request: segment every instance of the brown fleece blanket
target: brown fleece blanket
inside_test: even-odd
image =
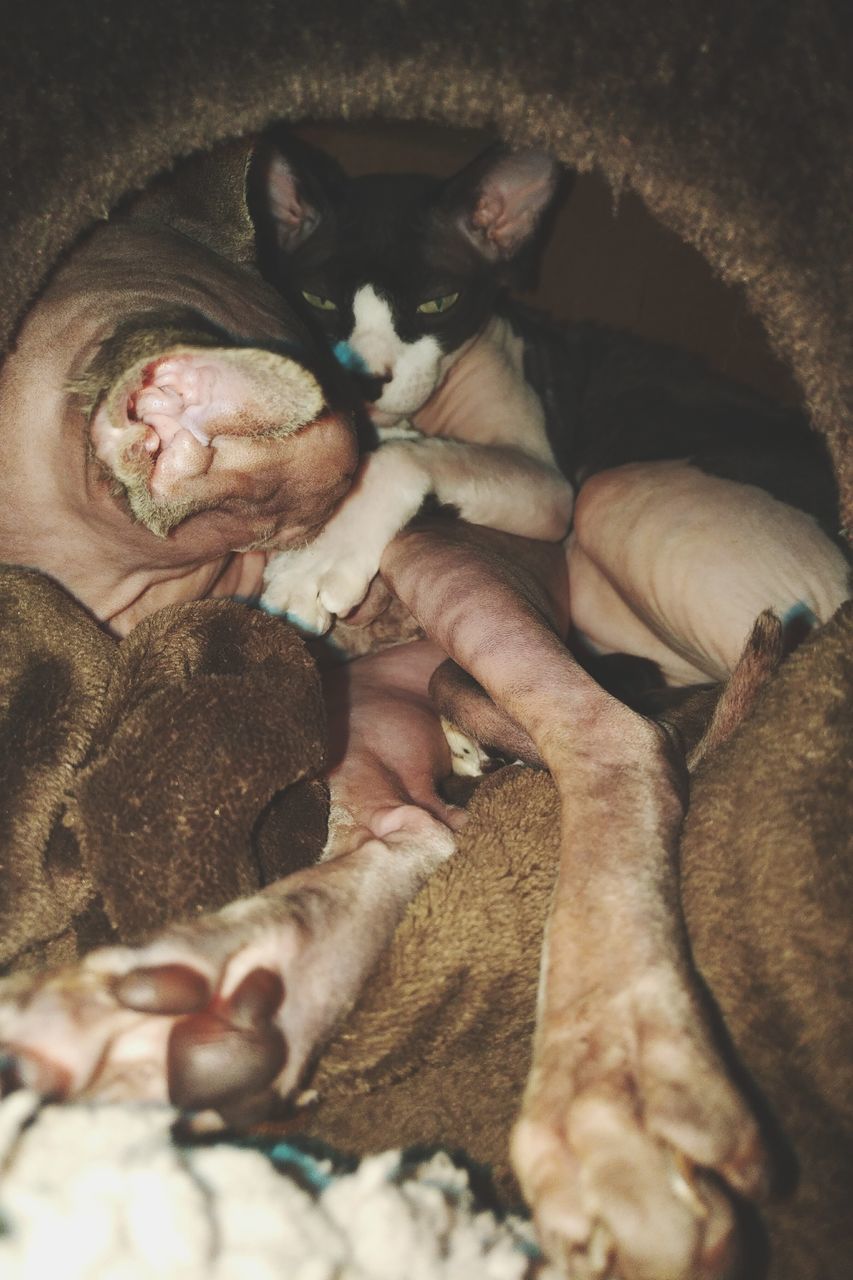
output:
[[[0,318],[4,345],[61,253],[107,209],[184,154],[281,119],[411,119],[490,128],[512,140],[549,144],[570,165],[603,170],[617,191],[626,185],[745,295],[797,380],[834,457],[846,513],[853,509],[849,438],[853,408],[853,245],[849,15],[832,0],[797,7],[775,0],[753,4],[611,0],[448,0],[420,6],[405,0],[291,0],[247,6],[222,0],[116,6],[85,0],[71,6],[18,6],[5,19],[0,54],[0,160],[5,178],[0,216]],[[0,579],[0,848],[3,963],[57,963],[100,941],[133,936],[167,918],[214,907],[314,856],[323,839],[322,722],[316,675],[299,641],[282,625],[225,602],[165,611],[118,645],[51,583],[15,568]],[[776,1280],[842,1280],[853,1254],[846,1192],[853,1172],[853,1033],[850,1012],[850,611],[845,612],[784,664],[742,729],[697,775],[682,852],[684,902],[696,960],[783,1149],[793,1149],[800,1172],[797,1192],[769,1214]],[[507,1195],[506,1134],[523,1082],[535,995],[538,946],[556,858],[556,801],[546,777],[508,769],[478,791],[460,853],[417,899],[363,1002],[321,1061],[315,1082],[321,1101],[300,1115],[296,1126],[359,1152],[410,1141],[440,1141],[491,1163]]]
[[[0,772],[2,795],[2,896],[0,900],[0,966],[13,969],[68,962],[98,944],[136,939],[165,922],[222,906],[314,860],[325,841],[327,791],[317,777],[324,759],[324,712],[315,666],[294,631],[256,611],[216,601],[162,609],[119,643],[107,635],[60,587],[33,571],[0,568],[0,623],[4,642],[0,673]]]

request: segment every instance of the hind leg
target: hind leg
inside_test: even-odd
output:
[[[758,488],[709,475],[682,461],[627,465],[591,477],[579,494],[568,552],[573,625],[603,652],[625,651],[656,660],[670,683],[683,684],[724,679],[734,668],[757,616],[770,608],[783,620],[798,609],[824,623],[850,594],[850,568],[844,556],[811,517],[776,500]]]

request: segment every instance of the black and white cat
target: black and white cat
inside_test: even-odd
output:
[[[261,169],[277,283],[294,303],[307,306],[342,361],[353,372],[380,444],[365,456],[352,489],[319,536],[304,548],[272,555],[267,568],[262,606],[286,615],[308,632],[321,633],[363,600],[387,544],[419,510],[428,494],[455,507],[466,520],[542,540],[559,540],[567,531],[573,503],[572,488],[561,474],[548,441],[542,404],[523,374],[524,344],[495,306],[530,252],[560,182],[559,165],[545,153],[494,146],[446,182],[421,175],[374,175],[349,179],[329,157],[295,143],[269,150]]]

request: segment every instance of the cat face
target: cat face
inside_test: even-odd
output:
[[[534,235],[557,186],[558,169],[551,157],[537,152],[510,152],[501,147],[490,151],[447,182],[419,175],[371,175],[350,180],[327,158],[308,151],[271,152],[265,173],[275,250],[277,283],[295,305],[307,310],[356,375],[368,412],[378,426],[387,427],[412,416],[428,401],[454,362],[485,325],[500,293]]]

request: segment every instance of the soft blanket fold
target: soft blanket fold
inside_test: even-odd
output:
[[[113,640],[58,587],[35,573],[7,568],[0,573],[0,609],[5,647],[0,669],[0,730],[4,833],[0,901],[0,963],[8,968],[66,960],[114,937],[127,942],[166,922],[218,907],[314,860],[325,841],[326,787],[318,778],[324,759],[324,715],[316,668],[297,635],[284,625],[244,606],[222,601],[165,609],[138,627],[121,644]]]

